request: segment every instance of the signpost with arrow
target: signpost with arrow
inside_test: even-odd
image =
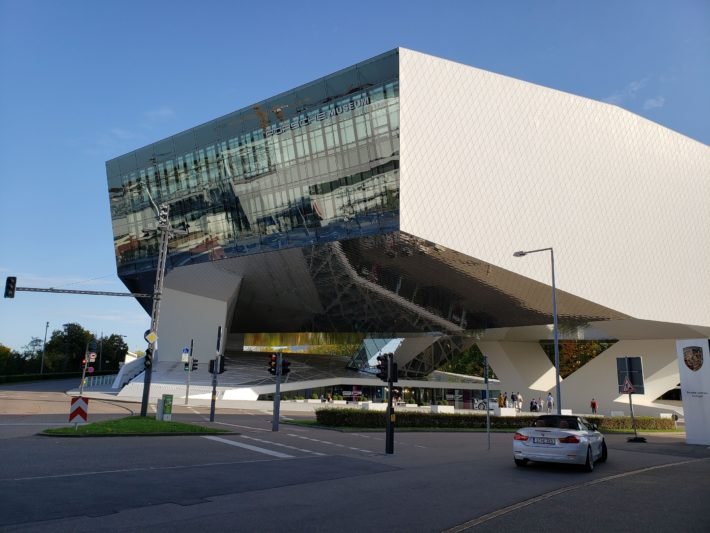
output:
[[[619,394],[628,394],[630,410],[634,432],[634,437],[628,439],[629,442],[646,442],[646,438],[638,436],[633,409],[632,394],[644,394],[644,386],[642,360],[641,357],[619,357],[617,360],[617,375],[619,390]]]

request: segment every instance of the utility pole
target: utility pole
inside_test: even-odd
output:
[[[44,338],[42,354],[41,359],[40,374],[43,374],[44,359],[46,350],[46,343],[47,333],[49,325],[49,323],[47,320],[46,324]]]
[[[153,333],[148,340],[148,347],[145,358],[144,384],[140,416],[145,417],[147,414],[152,376],[153,359],[155,351],[155,343],[157,339],[157,330],[159,322],[160,305],[163,288],[168,250],[168,245],[170,238],[176,235],[185,235],[187,231],[172,229],[169,218],[170,205],[165,203],[157,206],[150,193],[147,187],[145,187],[157,216],[158,222],[157,230],[160,240],[158,262],[153,294],[153,303],[151,317],[151,324],[149,333]]]

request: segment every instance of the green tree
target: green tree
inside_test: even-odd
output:
[[[99,339],[99,359],[97,362],[96,368],[103,371],[117,371],[119,368],[119,362],[123,361],[128,350],[128,347],[121,335],[115,334],[111,334],[109,337],[104,336]]]
[[[458,355],[454,356],[452,360],[439,368],[439,370],[454,373],[472,376],[478,376],[483,377],[484,373],[484,357],[478,346],[474,344],[471,348],[462,352]],[[489,378],[493,379],[497,379],[495,374],[489,364]]]
[[[82,367],[82,361],[85,356],[87,346],[90,341],[94,339],[94,335],[78,324],[75,323],[63,324],[63,330],[57,330],[53,331],[50,339],[48,340],[46,348],[45,369],[49,371],[58,372],[69,372],[80,371]]]

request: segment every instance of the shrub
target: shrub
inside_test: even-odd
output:
[[[435,413],[396,411],[396,427],[408,428],[470,429],[475,428],[486,429],[486,415],[479,413]],[[316,419],[319,424],[334,427],[384,428],[386,424],[386,412],[364,410],[348,408],[338,408],[334,409],[316,409]],[[526,415],[514,417],[504,417],[490,416],[492,429],[516,429],[533,425],[539,415]],[[586,417],[589,421],[595,423],[601,431],[608,430],[632,430],[631,417]],[[638,430],[675,430],[675,422],[671,419],[664,419],[653,417],[636,417],[636,425]]]

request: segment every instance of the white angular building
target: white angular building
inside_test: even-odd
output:
[[[146,189],[158,203],[169,204],[171,223],[188,229],[171,247],[161,313],[158,376],[180,367],[180,352],[191,339],[212,351],[218,325],[228,331],[226,350],[235,361],[242,356],[244,334],[271,332],[359,332],[374,340],[398,340],[395,353],[401,380],[425,380],[433,370],[474,343],[486,354],[505,391],[520,391],[525,398],[545,396],[555,385],[555,368],[541,346],[553,338],[551,264],[548,252],[514,258],[514,251],[554,248],[559,339],[613,341],[610,348],[561,381],[562,407],[588,413],[591,397],[599,399],[601,413],[628,410],[628,400],[617,388],[616,357],[643,356],[646,394],[634,397],[640,413],[678,410],[678,405],[658,398],[679,384],[676,340],[710,338],[710,151],[709,147],[617,107],[400,48],[107,162],[118,273],[131,292],[152,292],[157,260],[157,241],[143,232],[156,226]],[[364,348],[345,365],[361,373],[316,372],[310,365],[294,366],[292,390],[362,383],[377,352]],[[263,366],[263,376],[244,371],[227,386],[258,396],[274,389]]]

